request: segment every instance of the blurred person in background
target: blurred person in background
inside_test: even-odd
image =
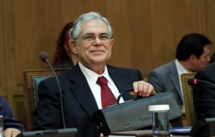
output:
[[[215,63],[213,62],[206,68],[198,72],[197,73],[194,77],[197,79],[197,84],[194,84],[193,87],[193,100],[194,104],[195,112],[196,115],[198,120],[200,120],[204,118],[208,118],[215,117]],[[200,82],[203,81],[205,82]]]
[[[23,126],[16,118],[13,114],[11,108],[5,99],[1,96],[0,97],[0,114],[3,118],[3,123],[4,137],[15,137],[20,133],[25,131],[24,127]]]
[[[209,64],[210,60],[210,47],[212,43],[207,37],[201,34],[197,33],[191,33],[184,36],[183,37],[179,43],[176,50],[176,59],[168,63],[163,65],[156,68],[149,74],[148,81],[150,83],[154,86],[155,92],[164,92],[169,91],[173,92],[173,94],[179,106],[183,106],[183,99],[184,101],[181,82],[181,74],[186,73],[193,72],[197,72],[203,69]],[[182,108],[182,111],[184,111],[184,108]]]
[[[73,53],[70,49],[69,45],[69,41],[71,40],[70,34],[72,30],[73,26],[73,22],[70,22],[65,25],[60,33],[60,34],[57,41],[57,47],[53,58],[52,63],[51,63],[54,68],[71,68],[77,64],[78,59],[77,55]]]

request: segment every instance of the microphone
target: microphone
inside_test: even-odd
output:
[[[49,57],[48,53],[43,51],[43,52],[40,53],[39,57],[42,62],[44,62],[48,63],[49,66]],[[51,68],[52,68],[52,67],[51,66]]]
[[[39,57],[42,62],[46,62],[47,63],[49,67],[52,71],[56,80],[60,96],[60,106],[61,104],[60,108],[61,106],[62,120],[63,128],[66,128],[65,119],[64,114],[63,103],[62,94],[61,90],[62,92],[58,77],[57,76],[54,70],[49,61],[49,57],[48,53],[43,51],[43,52],[40,53]]]
[[[215,84],[212,83],[204,80],[200,80],[195,78],[190,78],[189,80],[188,78],[188,83],[190,86],[194,86],[199,84],[200,83],[205,83],[211,85],[215,87]]]

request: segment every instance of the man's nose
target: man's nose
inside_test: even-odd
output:
[[[101,44],[101,41],[99,37],[95,37],[94,44],[96,45]]]

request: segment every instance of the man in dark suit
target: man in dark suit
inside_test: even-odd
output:
[[[206,118],[215,117],[215,62],[213,62],[206,68],[201,71],[198,72],[195,76],[196,79],[199,80],[198,84],[193,86],[193,95],[195,111],[198,119],[200,120],[204,118]],[[201,82],[201,80],[205,81],[206,82]]]
[[[78,137],[96,137],[101,136],[98,132],[93,119],[93,113],[97,110],[103,108],[101,98],[100,87],[96,80],[100,77],[104,77],[108,81],[108,85],[115,97],[116,97],[122,92],[133,86],[134,91],[123,96],[123,100],[134,99],[130,94],[145,97],[155,93],[153,86],[148,83],[143,81],[143,77],[139,70],[135,69],[122,68],[106,65],[111,55],[112,47],[114,43],[113,35],[111,27],[107,19],[95,12],[91,12],[82,15],[75,21],[72,33],[72,39],[70,42],[70,48],[80,59],[76,66],[69,71],[59,76],[59,81],[62,87],[63,101],[63,106],[65,115],[66,127],[76,127],[78,130]],[[59,93],[54,77],[41,82],[39,86],[39,94],[38,92],[39,99],[38,106],[35,111],[34,116],[34,121],[33,130],[49,129],[58,128],[63,128],[60,104]]]
[[[205,36],[201,34],[197,33],[191,33],[184,36],[183,37],[179,43],[176,50],[176,59],[168,63],[163,65],[156,68],[150,73],[148,78],[148,82],[153,85],[156,92],[164,92],[169,91],[173,92],[173,94],[179,106],[183,106],[183,95],[181,81],[181,74],[191,72],[197,72],[203,69],[209,64],[210,60],[210,47],[212,44],[210,40]]]

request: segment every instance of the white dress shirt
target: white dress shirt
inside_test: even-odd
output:
[[[84,66],[79,62],[78,63],[79,65],[81,70],[86,78],[87,81],[90,87],[95,99],[99,109],[103,108],[102,107],[101,99],[101,95],[100,91],[101,89],[100,85],[97,84],[97,79],[102,76],[106,78],[108,82],[108,85],[111,90],[116,98],[120,95],[119,91],[113,81],[109,75],[107,68],[107,66],[105,66],[105,70],[104,70],[103,74],[99,75],[93,71],[89,69]],[[123,100],[121,97],[120,102],[120,103],[124,101]]]
[[[189,73],[189,71],[185,69],[177,59],[176,58],[175,62],[178,74],[180,85],[181,93],[183,98],[183,92],[181,78],[181,74],[188,73]]]

